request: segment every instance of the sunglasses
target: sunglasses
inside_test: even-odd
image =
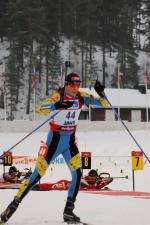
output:
[[[72,82],[68,83],[68,87],[69,86],[73,88],[80,88],[81,84],[81,82]]]

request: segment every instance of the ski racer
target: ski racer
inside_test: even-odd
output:
[[[11,166],[9,169],[9,171],[2,174],[2,176],[0,178],[0,182],[4,182],[17,183],[21,183],[23,180],[31,175],[31,171],[29,169],[28,172],[20,172],[15,166]]]
[[[110,174],[105,172],[98,174],[98,170],[95,170],[93,169],[89,171],[88,175],[83,177],[81,180],[81,188],[88,189],[96,189],[101,190],[103,188],[107,189],[109,188],[105,187],[113,181],[113,179],[114,178],[110,177]]]
[[[104,95],[103,96],[104,86],[98,81],[96,81],[95,88],[96,92],[101,96],[99,97],[95,97],[91,95],[86,92],[78,91],[81,86],[81,81],[79,76],[75,73],[71,73],[66,76],[65,82],[65,86],[57,91],[45,101],[41,105],[36,111],[41,114],[54,113],[59,112],[50,122],[50,129],[48,133],[46,144],[39,150],[38,157],[34,170],[31,176],[25,181],[12,202],[8,206],[4,212],[0,216],[2,222],[6,222],[12,215],[16,210],[22,200],[27,194],[32,187],[43,177],[49,165],[58,155],[62,154],[67,164],[72,176],[72,180],[69,186],[67,201],[64,210],[63,214],[63,218],[65,222],[80,222],[80,218],[76,215],[75,215],[73,211],[75,207],[74,203],[75,203],[79,188],[82,174],[81,171],[81,160],[78,148],[75,142],[75,134],[80,113],[81,109],[84,104],[88,106],[93,105],[97,106],[104,107],[108,105],[108,103]]]
[[[81,187],[88,187],[90,185],[96,184],[96,183],[98,176],[97,170],[92,169],[92,170],[89,171],[88,175],[83,177],[82,179],[81,177]]]

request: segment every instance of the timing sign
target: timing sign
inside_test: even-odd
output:
[[[82,169],[91,169],[91,152],[81,152],[82,165]]]
[[[4,153],[3,160],[3,165],[6,166],[11,166],[13,162],[12,153],[10,152],[6,153]]]
[[[132,151],[132,155],[131,153],[132,159],[132,170],[143,170],[144,169],[144,165],[143,154],[141,151]]]

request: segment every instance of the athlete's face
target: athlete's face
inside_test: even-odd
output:
[[[9,175],[13,178],[15,178],[17,176],[17,172],[15,171],[13,172]]]
[[[77,93],[81,85],[81,83],[79,82],[76,83],[76,82],[72,83],[69,83],[65,86],[66,92],[69,96],[73,97],[76,96]]]

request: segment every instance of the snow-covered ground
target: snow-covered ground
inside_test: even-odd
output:
[[[124,176],[128,175],[129,179],[115,179],[109,186],[113,191],[108,192],[104,191],[100,194],[96,192],[92,193],[83,192],[79,192],[76,203],[75,211],[82,219],[84,221],[94,225],[129,225],[133,224],[138,225],[149,225],[150,192],[150,164],[144,159],[144,170],[135,172],[135,193],[133,193],[131,161],[131,151],[135,150],[135,151],[139,150],[138,148],[126,131],[109,131],[89,132],[91,131],[77,133],[77,138],[80,151],[92,151],[92,168],[97,169],[101,172],[109,172],[113,176]],[[63,224],[62,214],[66,199],[67,193],[66,191],[55,191],[39,192],[31,191],[23,201],[19,208],[9,221],[8,225],[38,225],[50,224],[54,225]],[[36,157],[40,144],[40,140],[46,140],[46,133],[36,133],[31,136],[21,144],[16,147],[12,153],[16,156],[27,156]],[[52,164],[43,179],[43,181],[52,182],[62,179],[70,179],[70,175],[66,166],[61,157]],[[0,133],[0,155],[4,151],[8,149],[23,137],[26,134],[20,133]],[[150,130],[131,131],[134,136],[142,147],[148,157],[150,154]],[[17,190],[0,190],[0,212],[4,210],[15,194],[16,194]],[[16,163],[17,168],[33,167],[33,164],[23,165]],[[1,165],[0,172],[2,173],[3,168]],[[85,169],[84,174],[89,173]],[[121,189],[124,192],[120,192]]]
[[[88,222],[94,225],[129,225],[133,224],[138,225],[149,225],[149,212],[150,204],[149,199],[139,198],[124,196],[108,196],[96,194],[82,193],[80,191],[76,204],[76,208],[75,210],[76,214],[80,215],[83,221]],[[62,214],[64,207],[67,193],[63,191],[53,191],[49,192],[30,192],[28,196],[24,200],[16,212],[13,216],[8,223],[8,225],[58,225],[63,224]],[[0,208],[1,212],[3,210],[13,197],[16,191],[10,191],[0,191],[0,197],[1,201]]]

